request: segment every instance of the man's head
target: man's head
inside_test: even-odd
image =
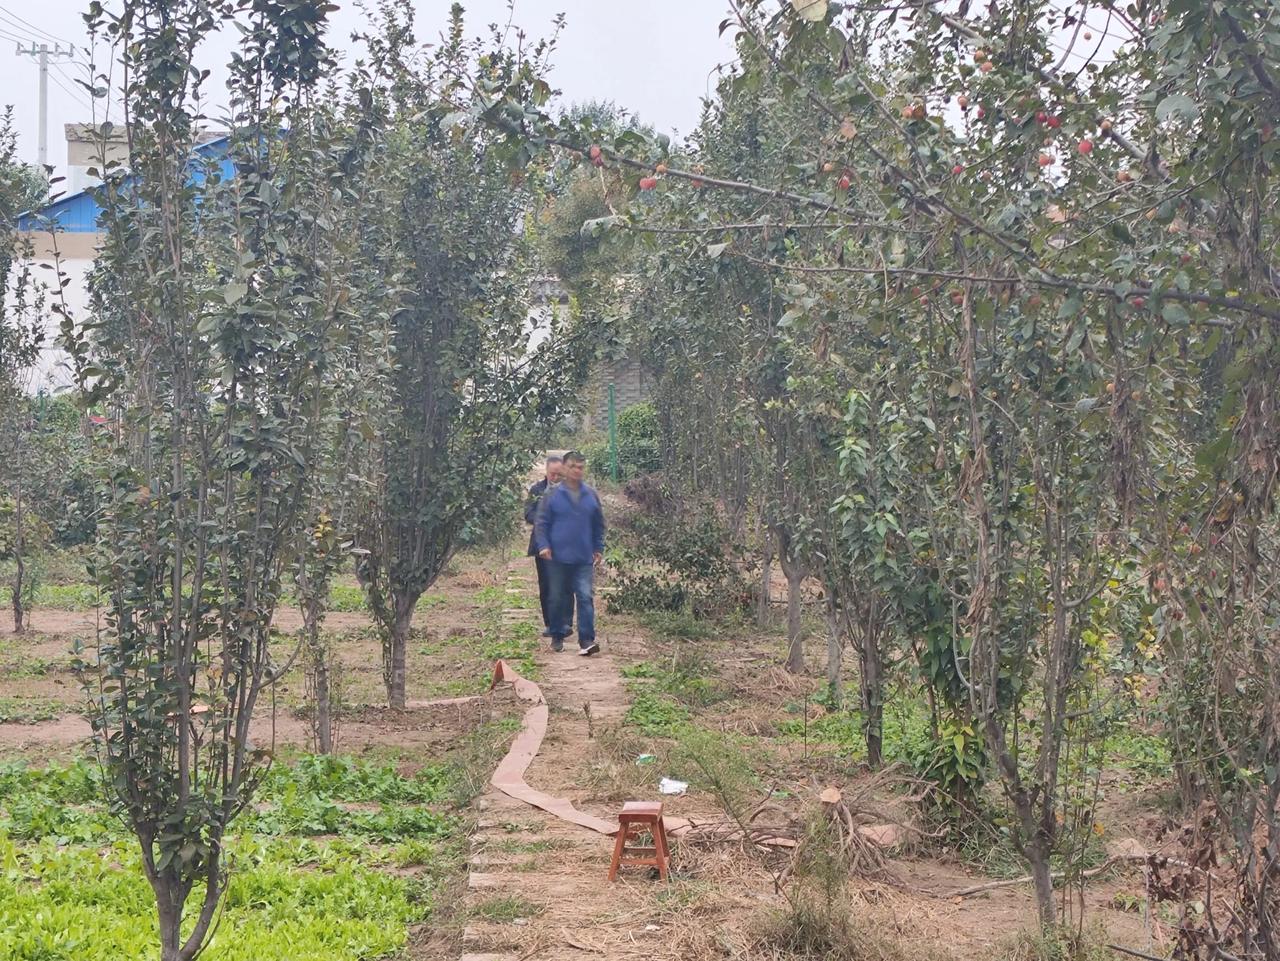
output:
[[[583,454],[575,450],[564,454],[562,478],[575,486],[583,481],[586,460]]]
[[[546,459],[545,465],[546,479],[549,484],[553,484],[558,483],[561,478],[563,463],[563,459],[557,455],[549,455]]]

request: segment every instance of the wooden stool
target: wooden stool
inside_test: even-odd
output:
[[[665,880],[668,875],[669,848],[663,822],[663,802],[651,802],[627,801],[619,816],[619,827],[608,877],[609,882],[615,881],[620,866],[652,866],[657,868],[661,879]],[[628,843],[646,832],[652,837],[652,846],[635,846]]]

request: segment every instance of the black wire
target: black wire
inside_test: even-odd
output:
[[[33,33],[38,37],[42,36],[59,44],[64,43],[74,48],[74,45],[65,39],[54,35],[19,16],[0,3],[0,19],[8,20],[20,31],[26,33]]]

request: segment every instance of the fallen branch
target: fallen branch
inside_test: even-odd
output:
[[[1034,881],[1032,874],[1016,878],[987,882],[956,891],[938,894],[938,897],[951,898],[964,897],[1000,888],[1019,885]],[[1147,861],[1149,856],[1145,855],[1124,855],[1112,857],[1098,867],[1081,873],[1080,878],[1091,878],[1107,871],[1118,863]],[[1066,872],[1051,872],[1050,880],[1059,880],[1066,877]]]
[[[1169,959],[1113,944],[1108,944],[1107,947],[1112,950],[1128,955],[1144,959],[1147,961],[1167,961]]]
[[[1112,856],[1099,867],[1083,872],[1080,877],[1086,879],[1094,877],[1121,863],[1150,863],[1154,866],[1172,865],[1196,871],[1211,876],[1211,872],[1180,859],[1172,858],[1157,854],[1145,853]],[[989,882],[956,891],[939,893],[934,896],[944,898],[963,897],[1004,887],[1028,883],[1034,880],[1032,874],[1015,878]],[[1066,876],[1066,872],[1053,872],[1050,876],[1052,880],[1059,880]]]

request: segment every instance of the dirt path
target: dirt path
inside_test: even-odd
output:
[[[672,882],[662,883],[634,868],[613,885],[606,881],[613,840],[540,811],[490,788],[477,802],[479,821],[472,845],[462,961],[678,961],[731,954],[737,940],[725,936],[726,929],[748,927],[781,904],[765,871],[734,845],[674,846]],[[635,768],[633,754],[644,742],[618,730],[630,700],[620,672],[628,664],[660,656],[659,644],[605,613],[602,624],[600,656],[590,658],[541,651],[539,684],[550,710],[546,739],[524,778],[531,787],[568,800],[584,812],[612,821],[625,798],[658,800],[656,782],[662,771]],[[966,959],[999,956],[1001,944],[1035,920],[1030,891],[1025,886],[997,889],[974,898],[931,897],[924,892],[963,888],[976,879],[961,867],[924,858],[895,861],[902,887],[863,884],[856,893],[867,923],[888,925],[908,944],[948,946],[936,954]],[[1120,881],[1090,886],[1090,918],[1105,919],[1111,932],[1125,942],[1144,943],[1139,919],[1107,911],[1111,896],[1125,885]],[[667,800],[666,813],[677,816],[718,814],[708,797],[697,795]],[[526,565],[519,558],[507,566],[507,588],[534,590]],[[535,611],[509,611],[512,618],[535,618]]]
[[[477,802],[481,818],[473,842],[468,900],[472,920],[465,932],[463,961],[603,961],[661,957],[663,926],[652,922],[660,900],[670,889],[638,873],[611,886],[605,881],[614,839],[565,822],[491,789]],[[577,656],[571,648],[558,655],[546,650],[537,658],[542,672],[539,682],[551,712],[547,736],[525,779],[531,786],[571,800],[580,810],[611,820],[619,805],[593,796],[588,768],[595,753],[592,741],[595,733],[619,723],[628,705],[619,667],[642,656],[643,641],[628,633],[608,631],[607,616],[600,635],[602,654],[588,659]],[[526,564],[512,563],[507,580],[512,587],[531,586]],[[536,617],[536,612],[518,612],[521,617]]]

